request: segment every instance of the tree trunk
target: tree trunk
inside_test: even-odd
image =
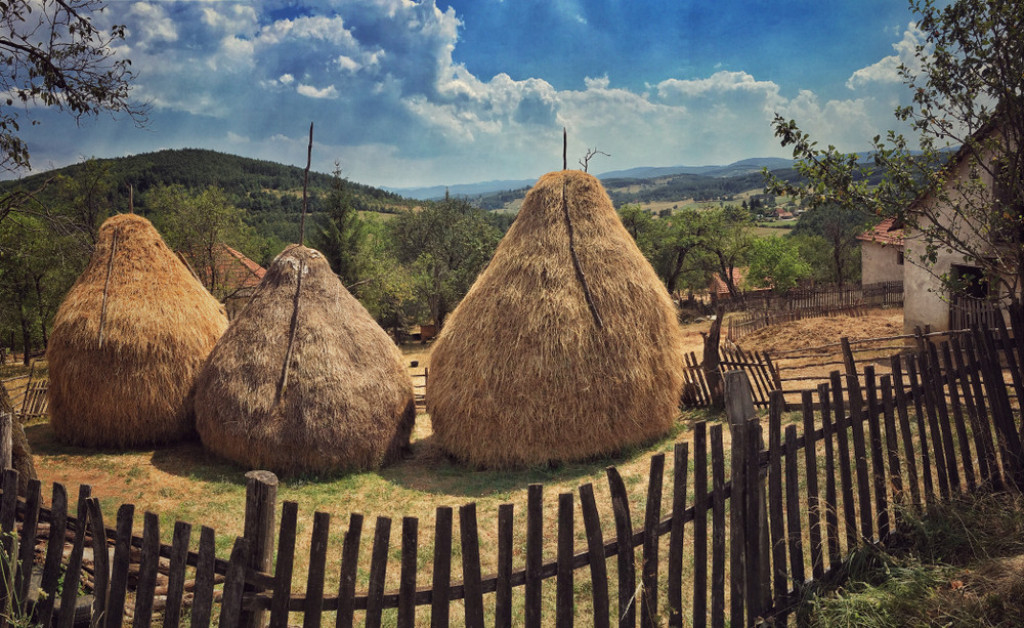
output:
[[[23,347],[23,364],[26,366],[30,365],[31,343],[31,327],[27,318],[19,307],[20,320],[21,324]]]
[[[704,344],[702,366],[707,384],[710,390],[712,407],[716,409],[723,409],[725,404],[724,391],[724,384],[721,371],[719,351],[721,328],[724,316],[724,306],[718,304],[715,314],[715,318],[708,333],[702,333]]]

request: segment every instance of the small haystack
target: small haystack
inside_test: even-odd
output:
[[[517,217],[489,264],[446,323],[432,351],[427,406],[440,447],[472,465],[502,468],[580,459],[606,454],[665,435],[673,424],[682,387],[682,337],[669,294],[619,220],[611,202],[597,179],[578,170],[546,174],[528,194]]]
[[[180,440],[195,434],[190,394],[197,373],[228,323],[221,306],[170,250],[150,222],[135,214],[113,216],[101,226],[98,243],[88,266],[67,295],[57,312],[47,353],[50,372],[49,407],[52,428],[60,440],[81,446],[126,448]]]
[[[374,469],[397,458],[407,445],[416,414],[411,380],[404,368],[400,351],[334,274],[321,253],[303,246],[291,245],[275,259],[246,308],[238,316],[213,351],[198,380],[196,391],[197,428],[207,449],[250,468],[268,469],[282,474],[319,473]]]

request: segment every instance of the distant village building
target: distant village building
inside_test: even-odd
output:
[[[889,218],[856,237],[861,243],[862,285],[868,286],[872,284],[896,281],[902,281],[904,276],[904,235],[902,227],[896,224],[895,219]]]
[[[228,318],[233,319],[247,304],[266,272],[264,268],[240,252],[222,243],[213,248],[212,264],[200,260],[206,255],[192,254],[179,251],[178,256],[209,291],[224,304]]]

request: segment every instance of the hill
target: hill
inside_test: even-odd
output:
[[[300,206],[304,172],[302,168],[232,155],[204,149],[174,149],[110,159],[96,159],[12,181],[0,182],[0,194],[22,185],[32,190],[45,180],[58,175],[73,178],[81,176],[89,169],[100,169],[114,184],[115,189],[124,189],[131,184],[137,194],[143,194],[154,186],[179,184],[193,190],[201,190],[210,186],[222,188],[238,206],[253,212],[294,211]],[[356,207],[363,211],[391,213],[414,206],[415,202],[388,191],[348,181],[346,185]],[[313,200],[327,194],[333,183],[333,176],[310,171],[308,192]]]

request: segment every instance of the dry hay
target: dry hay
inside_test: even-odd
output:
[[[863,316],[850,316],[846,315],[827,317],[807,318],[766,327],[741,337],[737,343],[745,350],[775,353],[837,343],[842,336],[853,340],[897,336],[903,333],[903,309],[870,310]]]
[[[89,264],[65,298],[57,312],[47,352],[50,372],[49,409],[53,430],[60,440],[77,445],[125,448],[174,441],[194,435],[191,393],[196,374],[228,323],[221,306],[176,257],[147,219],[128,214],[111,217],[101,226],[98,242]]]
[[[546,174],[528,194],[516,219],[499,246],[491,262],[450,317],[433,347],[426,403],[440,447],[474,466],[503,468],[591,458],[663,436],[674,423],[682,384],[682,340],[674,308],[668,293],[619,220],[604,189],[595,178],[576,170]],[[578,274],[569,246],[574,245],[583,277]],[[588,285],[593,307],[589,305],[584,285]]]
[[[197,428],[207,449],[249,468],[268,469],[282,474],[319,473],[374,469],[395,459],[407,447],[415,415],[412,386],[398,348],[333,273],[323,255],[312,249],[292,244],[275,259],[246,308],[239,314],[214,350],[196,383]]]

